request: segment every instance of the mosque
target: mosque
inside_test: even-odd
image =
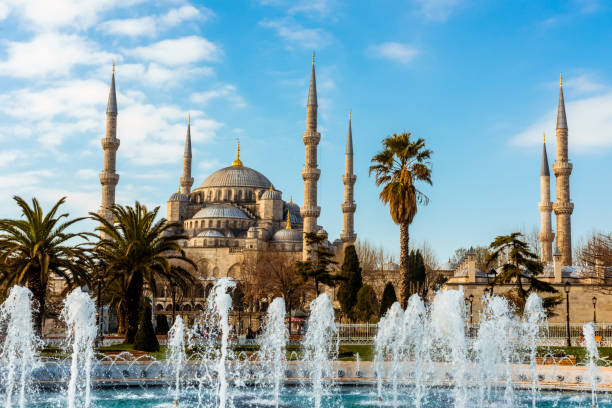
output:
[[[556,160],[552,167],[555,178],[556,202],[551,202],[550,170],[544,135],[540,176],[540,201],[538,205],[540,213],[540,232],[538,238],[541,245],[541,260],[544,264],[544,272],[538,278],[553,285],[561,295],[567,295],[571,305],[573,322],[587,322],[593,320],[594,312],[604,321],[608,322],[612,321],[612,301],[603,288],[608,287],[612,284],[612,265],[604,265],[603,261],[597,260],[594,268],[583,267],[574,265],[572,254],[571,218],[575,206],[570,197],[570,177],[573,167],[568,155],[568,128],[563,89],[563,82],[561,78],[560,83],[556,128]],[[467,296],[472,295],[474,310],[480,310],[480,300],[484,291],[491,290],[502,293],[510,289],[510,285],[492,285],[496,270],[482,271],[476,267],[475,252],[471,248],[456,266],[445,262],[438,271],[448,278],[445,288],[456,288],[463,286]],[[551,323],[566,321],[565,300],[558,308],[555,316],[548,318]],[[556,217],[556,235],[552,229],[552,211]]]
[[[340,208],[343,214],[343,231],[337,240],[330,242],[324,228],[316,223],[321,210],[318,204],[317,182],[321,174],[317,161],[317,150],[321,135],[317,130],[317,95],[314,54],[307,101],[306,128],[301,137],[305,146],[305,166],[301,173],[304,185],[304,205],[300,206],[291,199],[284,201],[282,192],[266,176],[254,169],[246,166],[240,159],[240,144],[238,143],[235,160],[229,166],[213,172],[197,187],[192,189],[195,181],[191,174],[192,162],[191,127],[188,119],[185,143],[182,174],[179,190],[171,195],[167,203],[167,220],[183,225],[175,231],[188,237],[181,243],[187,255],[197,264],[196,275],[199,281],[191,293],[185,296],[190,302],[182,305],[180,310],[189,311],[202,308],[207,292],[216,278],[229,277],[240,280],[246,255],[266,252],[281,253],[297,259],[308,260],[312,253],[305,241],[305,233],[313,232],[323,237],[329,249],[341,257],[345,246],[355,242],[354,215],[356,208],[353,191],[356,178],[353,172],[353,149],[351,121],[349,117],[345,156],[345,174],[341,177],[344,188],[344,201]],[[115,74],[113,69],[106,115],[106,133],[102,141],[104,152],[104,169],[100,176],[102,187],[102,200],[99,214],[108,218],[113,217],[107,209],[115,203],[115,189],[120,176],[116,172],[116,153],[120,143],[116,134],[118,109],[115,88]],[[157,311],[170,310],[172,301],[168,287],[160,287],[161,298],[156,299]]]

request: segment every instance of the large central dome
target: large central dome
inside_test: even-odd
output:
[[[218,170],[205,179],[200,188],[217,187],[244,187],[268,189],[271,185],[271,182],[262,174],[253,169],[239,165],[235,165]]]

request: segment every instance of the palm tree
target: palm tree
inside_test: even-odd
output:
[[[101,237],[95,248],[96,256],[106,264],[104,280],[107,287],[116,289],[114,303],[118,307],[119,323],[119,332],[125,335],[125,343],[132,343],[138,326],[141,298],[146,284],[155,296],[159,279],[180,284],[193,283],[193,277],[181,264],[196,268],[195,263],[187,258],[178,241],[187,237],[173,232],[181,224],[169,222],[163,218],[156,221],[159,206],[150,211],[145,206],[136,201],[134,207],[116,205],[110,208],[114,220],[113,224],[97,213],[90,213],[91,217],[101,225],[96,229],[101,232]]]
[[[19,196],[13,197],[22,212],[24,219],[0,219],[0,289],[5,292],[14,285],[25,285],[30,289],[38,304],[38,312],[35,316],[35,329],[38,334],[42,334],[42,326],[46,313],[48,284],[53,275],[63,278],[68,288],[90,282],[88,272],[91,266],[87,252],[84,246],[91,233],[72,233],[66,231],[82,218],[69,219],[69,213],[58,214],[59,209],[65,202],[65,197],[60,199],[46,214],[36,198],[32,198],[32,206]]]
[[[421,137],[415,141],[410,139],[411,134],[407,132],[399,135],[395,134],[382,140],[383,150],[376,154],[370,161],[374,164],[369,167],[370,176],[373,172],[376,177],[376,184],[383,187],[379,197],[384,204],[388,204],[390,213],[393,221],[400,226],[400,271],[402,275],[402,298],[405,305],[410,294],[409,289],[410,284],[413,280],[409,270],[409,226],[417,213],[419,203],[426,206],[430,199],[414,185],[419,181],[432,185],[430,159],[432,151],[425,148],[425,142]]]
[[[487,267],[500,264],[493,284],[515,284],[513,296],[509,296],[516,304],[517,308],[522,311],[527,298],[531,292],[550,293],[559,293],[553,286],[537,278],[543,271],[544,267],[543,263],[538,260],[538,256],[529,249],[529,245],[522,239],[523,235],[517,231],[508,235],[496,237],[490,245],[491,251],[486,260]],[[563,300],[558,296],[543,297],[543,305],[549,311]]]

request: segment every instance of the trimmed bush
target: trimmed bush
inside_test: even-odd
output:
[[[133,346],[134,350],[137,350],[149,352],[157,352],[160,348],[152,323],[152,311],[149,302],[143,302],[141,309],[140,319]]]
[[[156,317],[156,333],[160,335],[167,335],[169,331],[169,327],[168,320],[166,315],[158,314]]]
[[[396,293],[394,287],[391,282],[387,282],[384,288],[381,301],[379,316],[382,317],[386,312],[397,300]]]

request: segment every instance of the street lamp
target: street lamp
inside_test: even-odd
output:
[[[564,289],[566,296],[566,324],[567,342],[567,346],[571,348],[570,327],[570,323],[569,310],[570,312],[569,303],[570,282],[566,281],[564,288]]]
[[[596,321],[596,307],[597,299],[594,295],[592,299],[593,307],[593,322],[595,325]]]
[[[470,307],[470,325],[474,324],[473,323],[473,305],[474,295],[472,294],[470,294],[468,298],[469,299]]]
[[[96,340],[96,348],[98,348],[102,340],[103,342],[102,323],[102,313],[101,296],[104,274],[107,265],[102,259],[98,263],[97,286],[97,324],[98,328]]]

